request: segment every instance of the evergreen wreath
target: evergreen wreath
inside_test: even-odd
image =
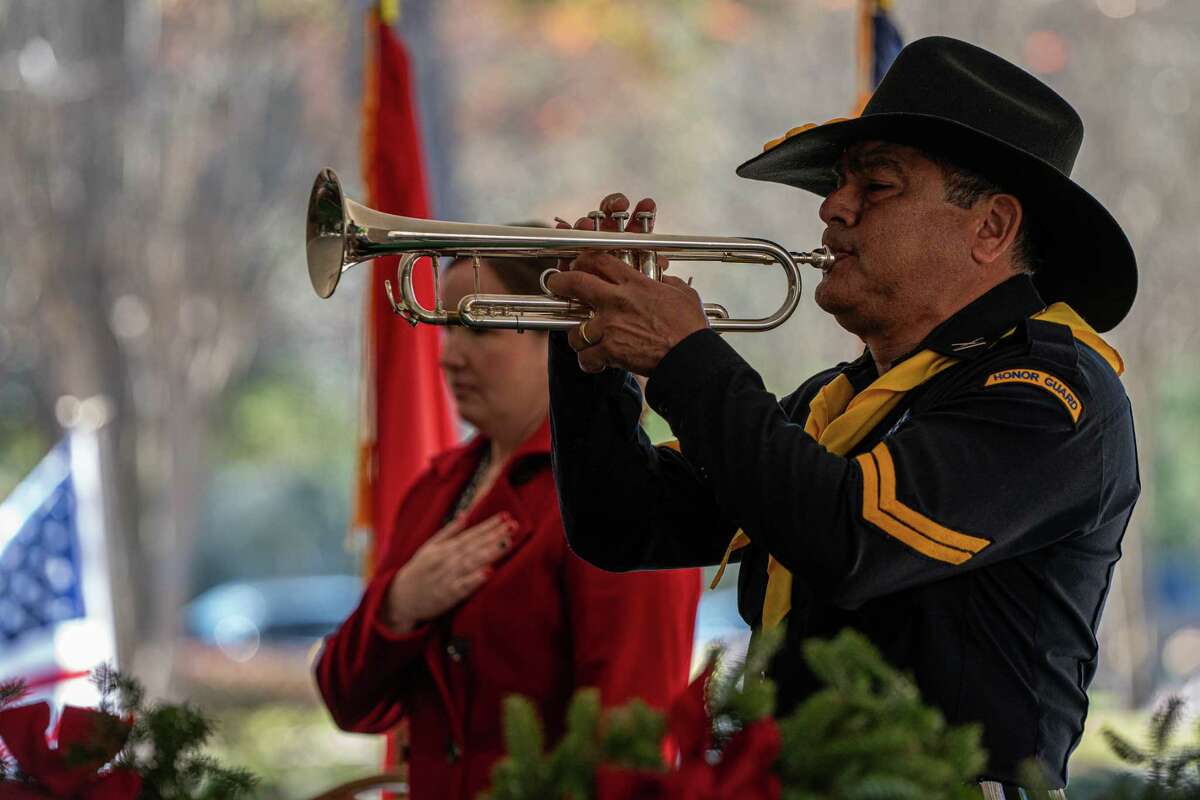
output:
[[[602,714],[595,690],[577,692],[567,716],[566,735],[552,751],[545,752],[542,728],[532,705],[525,698],[509,697],[504,708],[507,757],[495,766],[489,800],[542,800],[547,797],[580,800],[693,798],[704,799],[858,800],[919,798],[978,799],[978,788],[970,784],[986,762],[977,725],[949,727],[939,711],[923,704],[913,681],[890,666],[863,635],[847,630],[831,641],[811,640],[804,645],[805,659],[824,686],[784,719],[774,720],[775,686],[762,675],[782,636],[778,631],[756,638],[744,662],[723,669],[717,652],[702,676],[664,715],[637,701]],[[670,766],[662,757],[665,733],[669,731],[681,754]]]
[[[209,719],[191,704],[147,703],[143,688],[135,679],[103,666],[91,676],[102,697],[98,709],[64,708],[55,735],[56,749],[45,739],[51,711],[47,703],[17,704],[26,691],[20,680],[0,686],[0,793],[3,800],[38,800],[45,797],[90,800],[230,800],[250,796],[258,780],[246,770],[225,768],[200,751],[214,729]]]
[[[508,755],[494,767],[492,788],[484,800],[675,800],[904,800],[920,798],[979,799],[980,792],[974,781],[986,762],[977,725],[949,726],[939,711],[923,703],[913,681],[890,666],[864,636],[848,629],[830,641],[810,640],[804,644],[804,658],[824,686],[783,719],[774,719],[775,687],[763,674],[783,635],[778,631],[756,637],[744,662],[722,668],[720,653],[714,653],[705,672],[664,715],[639,701],[602,712],[596,690],[580,690],[569,708],[565,736],[549,753],[534,706],[523,697],[509,697],[505,705],[505,738]],[[1173,696],[1152,716],[1148,747],[1142,748],[1107,727],[1103,733],[1112,752],[1133,771],[1118,777],[1097,793],[1098,800],[1200,800],[1200,720],[1195,745],[1175,746],[1171,743],[1183,720],[1184,700]],[[679,756],[669,762],[663,758],[664,737],[669,733],[679,747]],[[1044,787],[1035,763],[1026,766],[1025,786]]]

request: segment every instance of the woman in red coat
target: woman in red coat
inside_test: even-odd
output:
[[[346,731],[385,733],[407,716],[410,725],[409,780],[414,800],[472,798],[488,787],[491,767],[503,753],[501,703],[508,694],[524,694],[538,706],[551,742],[561,733],[565,709],[576,688],[598,686],[604,705],[622,704],[635,696],[662,708],[687,685],[700,580],[697,570],[624,574],[605,573],[576,557],[566,545],[551,474],[545,334],[447,328],[441,363],[461,416],[480,431],[472,440],[435,458],[404,498],[375,574],[357,610],[327,639],[315,671],[320,690],[336,724]],[[535,293],[543,261],[505,259],[479,266],[482,292]],[[447,308],[475,289],[471,261],[459,261],[448,267],[442,285]]]

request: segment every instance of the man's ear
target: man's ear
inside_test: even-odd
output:
[[[1011,257],[1013,245],[1016,239],[1023,217],[1023,209],[1019,200],[1014,195],[1001,193],[980,199],[977,207],[978,215],[975,236],[971,249],[973,259],[981,265],[992,264],[1007,254]]]

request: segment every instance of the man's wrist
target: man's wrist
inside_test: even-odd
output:
[[[684,406],[709,379],[732,362],[740,361],[740,357],[713,329],[705,327],[690,334],[664,355],[648,377],[646,396],[647,403],[668,422],[674,424],[684,410]]]
[[[711,329],[707,323],[703,325],[695,327],[677,334],[670,336],[667,341],[667,348],[659,360],[659,364],[671,352],[677,348],[683,342],[697,333]]]

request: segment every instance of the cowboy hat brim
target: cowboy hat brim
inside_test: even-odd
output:
[[[854,142],[878,140],[910,145],[984,175],[1021,199],[1025,213],[1038,220],[1044,232],[1043,258],[1034,281],[1045,302],[1066,301],[1099,333],[1114,328],[1131,309],[1137,286],[1136,259],[1128,239],[1112,215],[1095,198],[1058,169],[1038,157],[975,128],[944,117],[908,112],[881,112],[847,120],[836,121],[801,130],[736,168],[740,177],[782,183],[826,196],[837,186],[833,168],[846,147]]]

